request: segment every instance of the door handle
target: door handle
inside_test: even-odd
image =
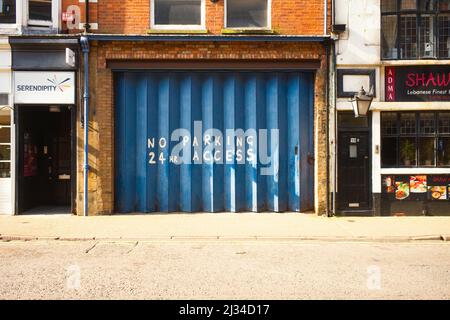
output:
[[[307,159],[309,165],[313,165],[315,160],[314,156],[312,156],[310,152],[309,154],[308,152]]]

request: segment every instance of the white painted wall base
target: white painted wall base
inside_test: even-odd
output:
[[[12,196],[12,179],[10,178],[0,178],[0,214],[3,215],[12,215],[13,213]]]
[[[0,214],[13,215],[14,213],[14,192],[15,184],[14,186],[15,172],[15,138],[13,121],[13,112],[11,109],[13,101],[12,94],[12,78],[11,65],[12,61],[11,52],[7,36],[0,38],[0,93],[7,94],[9,95],[9,103],[6,105],[0,105],[0,110],[7,111],[9,108],[11,116],[11,177],[5,178],[0,177]]]

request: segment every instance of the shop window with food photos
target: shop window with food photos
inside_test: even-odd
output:
[[[439,166],[450,166],[450,113],[438,113],[438,123],[439,137],[437,141],[437,160]]]
[[[382,157],[382,162],[385,166],[392,167],[397,165],[398,134],[397,115],[396,113],[383,113],[382,130],[382,141],[383,151],[381,155]]]
[[[417,143],[415,135],[416,137],[416,118],[414,113],[400,113],[399,116],[399,126],[400,124],[398,142],[399,147],[400,165],[407,166],[416,166]]]
[[[381,118],[381,157],[382,167],[450,167],[450,112],[383,112]]]
[[[450,58],[450,0],[381,0],[381,33],[382,59],[429,59],[433,58],[446,59]]]
[[[435,166],[435,139],[434,137],[436,132],[435,119],[435,114],[431,113],[419,113],[419,129],[418,148],[419,162],[419,166]]]

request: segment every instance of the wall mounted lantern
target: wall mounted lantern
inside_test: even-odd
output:
[[[361,117],[367,117],[373,98],[372,87],[368,95],[362,86],[360,90],[351,100],[354,113],[356,118]]]

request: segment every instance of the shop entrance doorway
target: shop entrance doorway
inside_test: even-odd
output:
[[[18,161],[16,192],[17,196],[16,203],[17,214],[50,213],[71,213],[73,207],[72,186],[73,176],[73,154],[72,128],[73,108],[66,106],[18,106],[16,116],[16,127],[18,147],[16,152]]]

